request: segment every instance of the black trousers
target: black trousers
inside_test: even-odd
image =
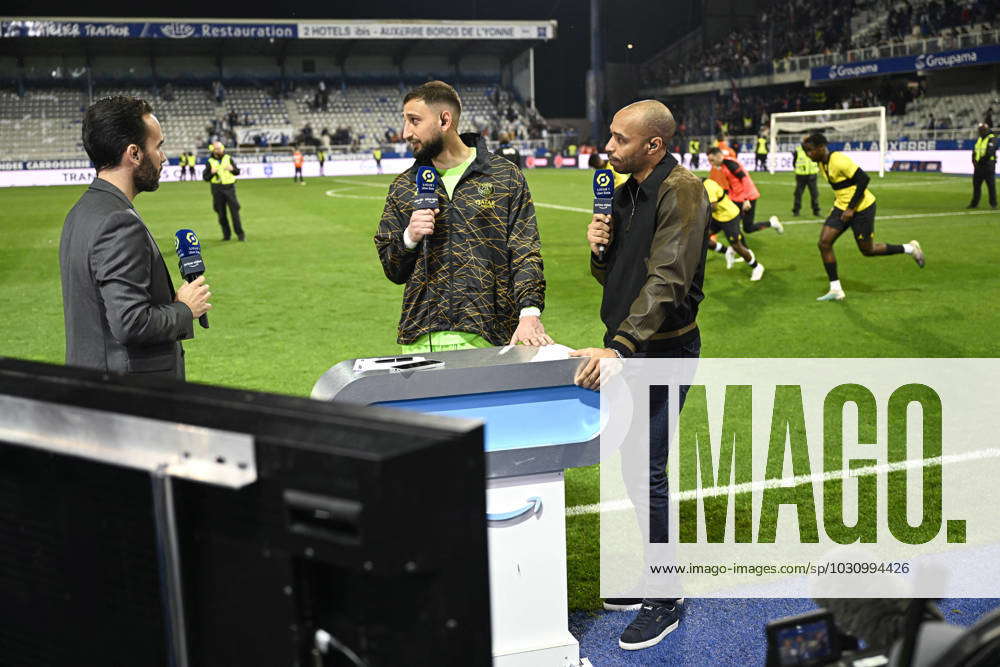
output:
[[[988,194],[990,206],[997,207],[996,182],[995,184],[996,176],[993,164],[989,164],[987,168],[976,167],[973,176],[973,195],[970,206],[977,207],[980,201],[982,185],[985,183]]]
[[[690,153],[690,161],[691,169],[699,169],[700,156],[698,152]]]
[[[230,226],[226,212],[227,206],[232,219],[232,227],[238,238],[242,238],[244,234],[239,213],[241,207],[237,197],[235,184],[225,185],[212,183],[211,188],[213,200],[213,207],[218,217],[218,221],[222,229],[224,239],[229,239],[231,235]]]
[[[767,168],[767,153],[756,153],[755,156],[756,161],[755,164],[755,169],[758,171],[765,171]]]
[[[750,201],[750,206],[749,210],[744,211],[743,206],[744,202],[738,201],[733,200],[741,212],[743,233],[747,235],[751,234],[761,229],[770,227],[770,223],[757,223],[755,219],[756,209],[756,199]]]
[[[817,177],[815,174],[805,175],[800,175],[796,174],[796,187],[794,193],[793,214],[797,215],[801,209],[802,197],[804,189],[808,186],[810,193],[813,214],[819,214],[819,196],[817,184]]]

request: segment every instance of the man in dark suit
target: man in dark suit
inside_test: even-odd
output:
[[[60,243],[60,259],[66,338],[66,364],[120,373],[159,375],[184,379],[183,351],[180,340],[193,338],[193,320],[211,309],[209,289],[202,276],[175,291],[160,251],[132,203],[137,193],[158,189],[161,169],[166,159],[162,151],[163,133],[148,103],[144,100],[118,96],[100,100],[87,109],[82,126],[83,143],[98,175],[66,217]]]

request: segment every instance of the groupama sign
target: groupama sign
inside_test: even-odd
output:
[[[1000,44],[938,53],[881,59],[851,63],[843,63],[812,68],[810,76],[812,80],[832,80],[878,76],[896,73],[933,70],[995,63],[1000,62]]]

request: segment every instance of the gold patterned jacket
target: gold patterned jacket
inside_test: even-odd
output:
[[[402,238],[413,210],[418,162],[392,182],[374,241],[386,276],[396,284],[405,284],[398,334],[399,344],[410,344],[424,334],[437,331],[460,331],[478,334],[495,345],[506,345],[517,326],[520,309],[533,306],[543,310],[545,285],[536,218],[530,192],[520,169],[504,158],[490,153],[479,134],[461,134],[464,144],[477,147],[477,155],[449,198],[443,185],[438,183],[438,213],[433,234],[429,238],[426,264],[420,247],[407,249]]]

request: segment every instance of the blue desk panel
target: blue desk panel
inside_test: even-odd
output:
[[[557,445],[589,441],[598,433],[600,419],[599,394],[573,385],[541,388],[381,402],[377,405],[453,417],[473,418],[485,421],[485,451],[490,452],[548,445]]]

